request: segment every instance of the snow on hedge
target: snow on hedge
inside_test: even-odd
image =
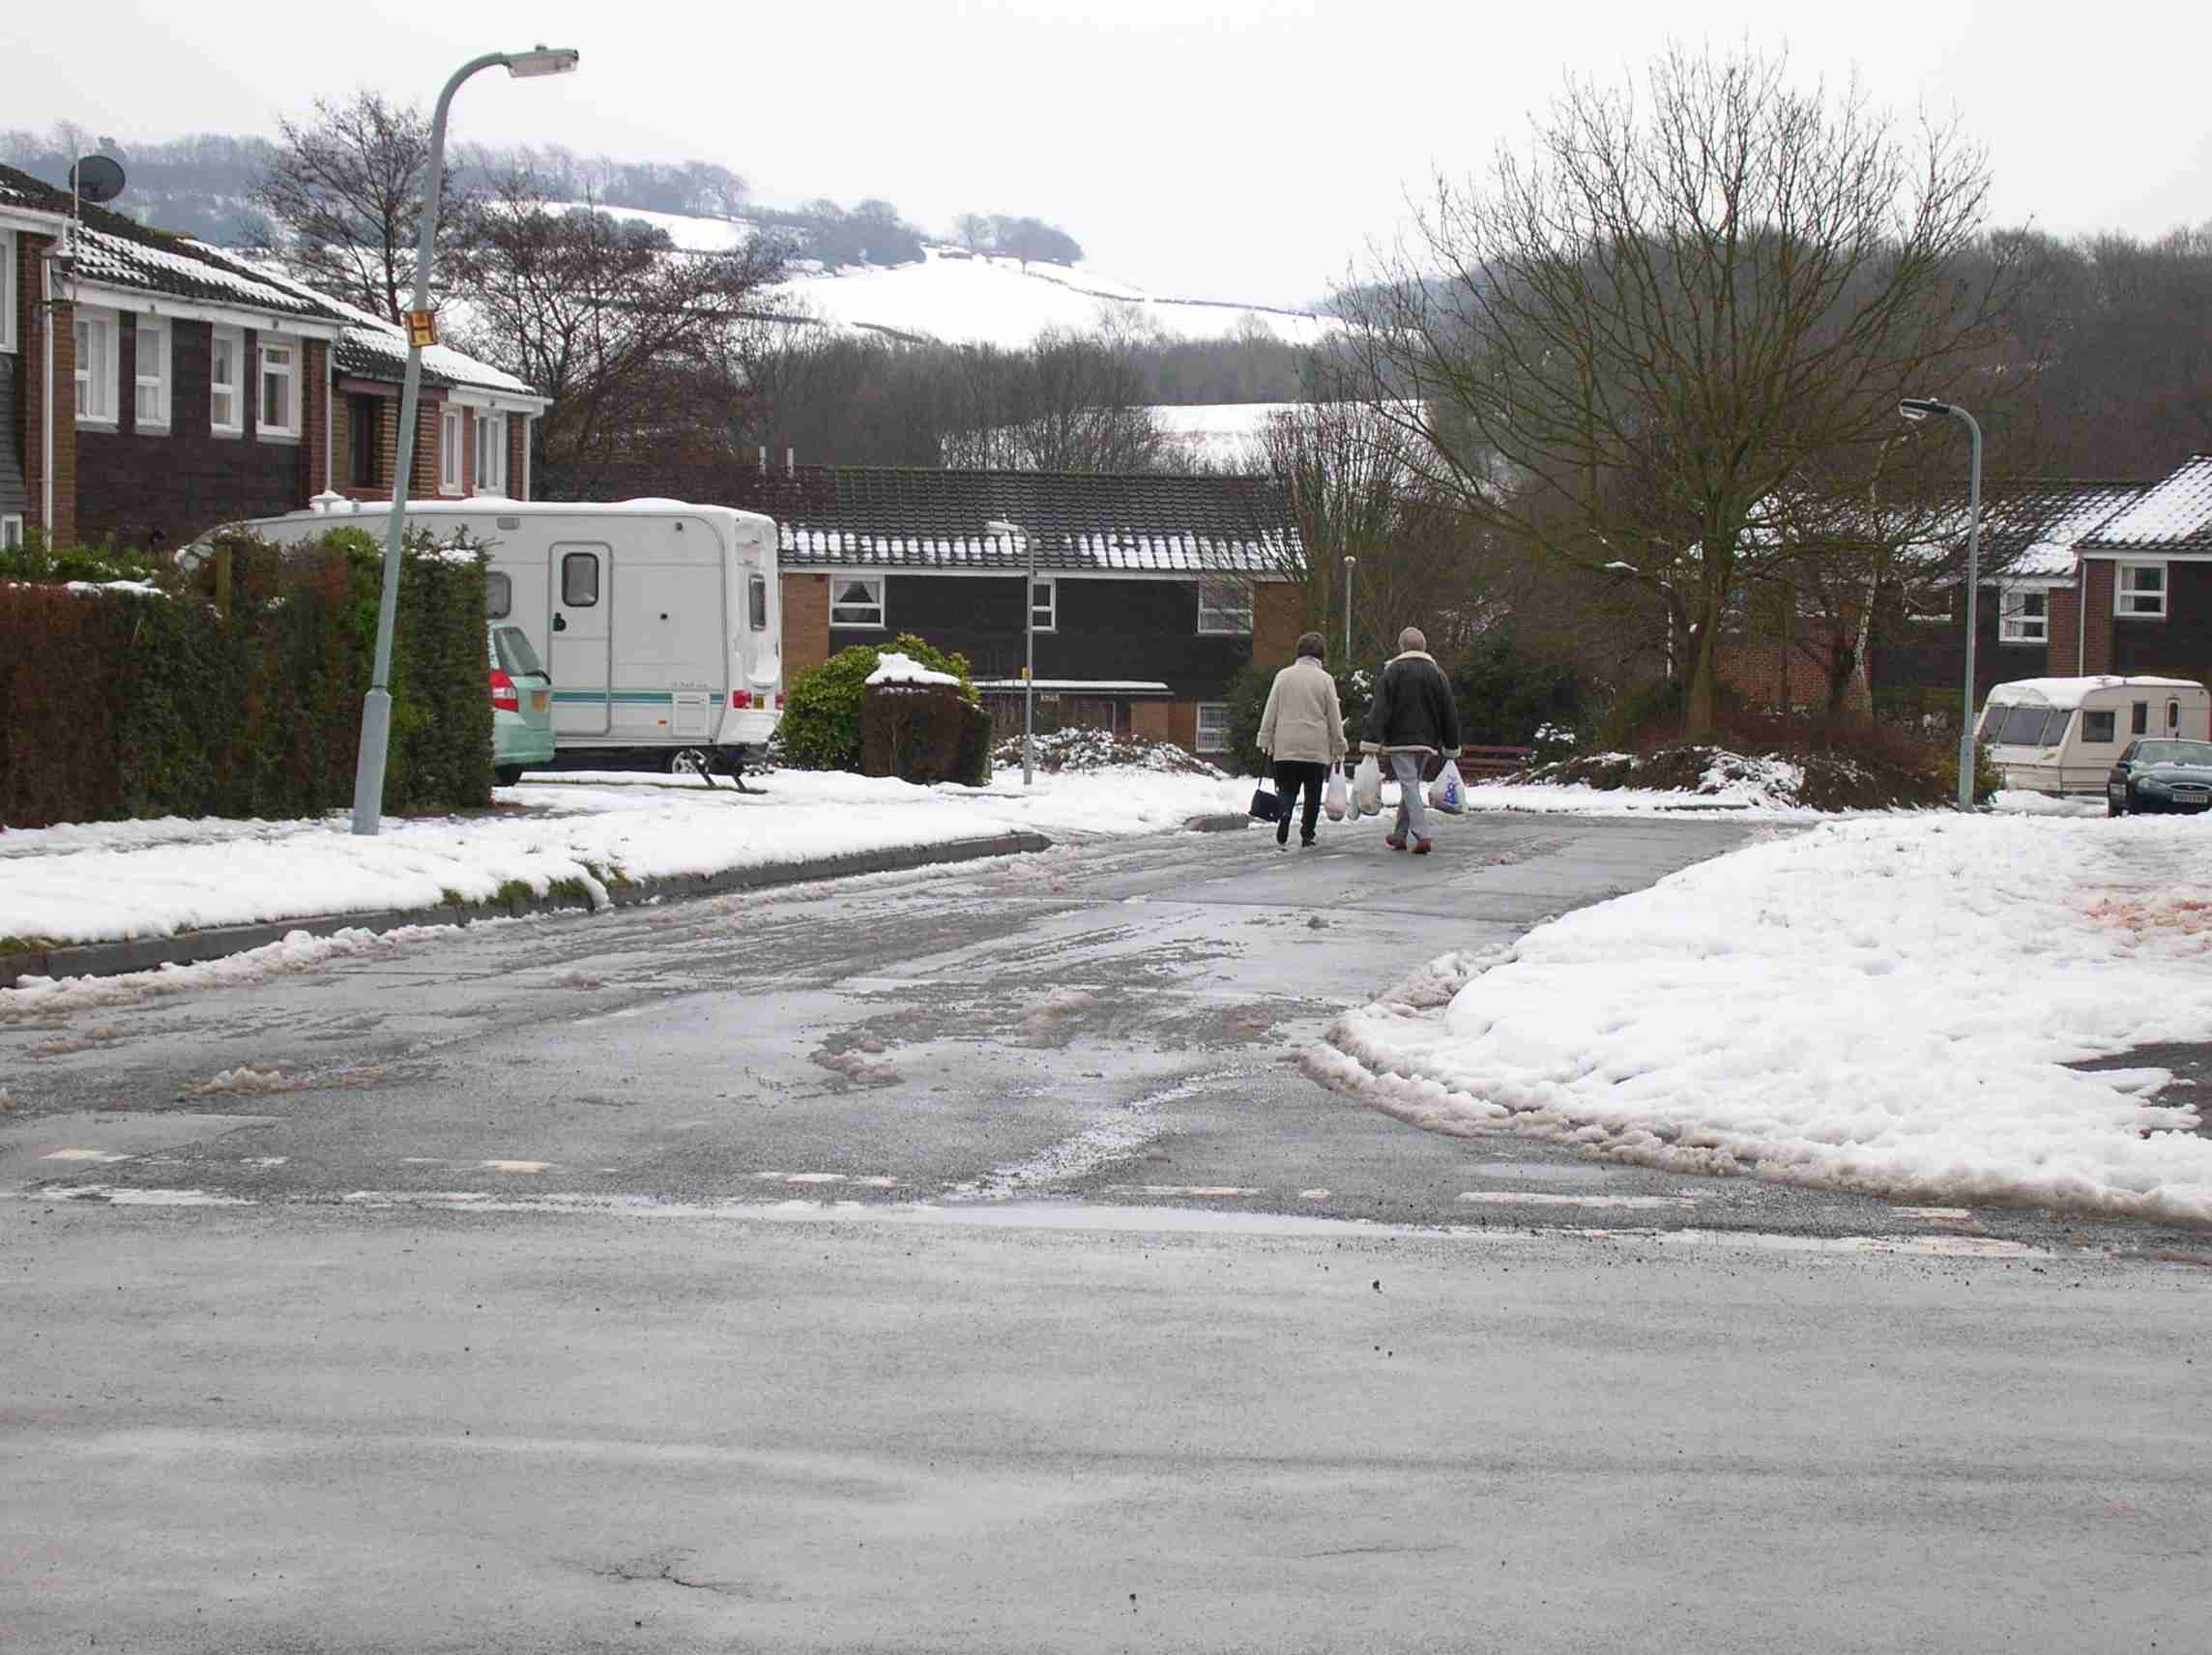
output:
[[[2212,1139],[2195,1135],[2196,1114],[2156,1103],[2166,1071],[2067,1067],[2159,1040],[2202,1039],[2212,1028],[2212,868],[2205,823],[2193,818],[2088,822],[2044,816],[1928,817],[1837,821],[1685,870],[1645,890],[1560,917],[1492,955],[1444,955],[1382,1001],[1342,1017],[1307,1060],[1312,1073],[1402,1118],[1442,1132],[1511,1131],[1579,1145],[1588,1155],[1695,1173],[1736,1173],[1935,1203],[2020,1202],[2178,1220],[2212,1221]]]

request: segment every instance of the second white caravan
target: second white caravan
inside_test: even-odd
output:
[[[761,754],[778,723],[783,706],[777,527],[770,517],[730,508],[657,499],[606,503],[525,502],[482,497],[408,504],[405,524],[444,541],[461,536],[487,548],[487,617],[523,627],[551,673],[557,754],[568,769],[595,764],[732,773]],[[274,540],[293,543],[345,525],[383,538],[391,508],[324,498],[323,508],[244,525]]]

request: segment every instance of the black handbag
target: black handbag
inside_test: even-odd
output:
[[[1249,814],[1253,819],[1265,822],[1275,822],[1280,819],[1282,806],[1279,795],[1263,783],[1256,788],[1249,809]]]

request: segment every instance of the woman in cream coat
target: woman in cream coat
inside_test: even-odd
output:
[[[1278,846],[1287,848],[1293,809],[1302,789],[1304,795],[1300,845],[1314,846],[1323,791],[1330,767],[1344,760],[1347,745],[1336,686],[1324,662],[1325,644],[1319,632],[1306,632],[1299,638],[1295,660],[1277,674],[1268,695],[1258,735],[1258,745],[1270,759],[1281,809],[1277,833]]]

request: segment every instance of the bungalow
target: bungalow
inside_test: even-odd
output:
[[[325,491],[388,497],[393,474],[404,339],[396,326],[326,298],[225,250],[143,226],[0,165],[0,544],[18,543],[33,530],[58,544],[111,539],[152,545],[182,543],[217,522],[289,512]],[[426,355],[413,493],[528,493],[529,423],[547,402],[512,377],[442,346]]]
[[[714,498],[773,516],[779,524],[784,663],[787,682],[839,650],[910,632],[966,656],[1002,729],[1019,729],[1025,651],[1033,625],[1040,720],[1176,742],[1199,754],[1228,750],[1230,682],[1250,663],[1287,664],[1298,634],[1299,542],[1277,493],[1264,480],[1224,477],[1124,476],[804,466],[784,471],[740,467],[723,474]]]

